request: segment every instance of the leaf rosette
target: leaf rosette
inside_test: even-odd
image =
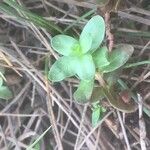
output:
[[[104,38],[105,32],[105,23],[102,17],[98,16],[93,16],[88,22],[83,29],[79,38],[80,39],[76,39],[70,36],[61,34],[56,36],[51,39],[51,45],[53,49],[57,52],[62,55],[52,66],[50,69],[48,77],[53,82],[58,82],[63,80],[69,77],[75,76],[81,80],[77,89],[74,94],[74,99],[79,102],[84,103],[88,101],[92,98],[96,101],[101,97],[105,96],[106,98],[107,93],[103,91],[103,92],[96,91],[95,88],[93,91],[96,70],[101,74],[108,75],[112,76],[113,72],[117,70],[123,66],[128,60],[131,56],[134,50],[133,46],[126,44],[120,44],[115,47],[111,53],[106,46],[100,47],[101,44]],[[111,104],[115,107],[114,103],[112,103],[112,100],[109,100]],[[114,84],[114,81],[111,83]],[[117,81],[117,79],[114,80]],[[99,92],[99,94],[96,93]],[[120,106],[115,106],[118,107]]]
[[[57,82],[61,81],[66,78],[73,76],[77,76],[81,81],[77,90],[75,91],[74,96],[75,100],[79,102],[87,102],[91,96],[94,84],[95,69],[95,65],[93,59],[92,54],[101,44],[104,38],[105,32],[105,23],[102,17],[97,15],[97,16],[92,17],[88,22],[83,29],[79,38],[79,40],[67,35],[57,35],[51,39],[51,45],[54,50],[63,56],[58,59],[52,66],[50,69],[48,77],[53,82]]]

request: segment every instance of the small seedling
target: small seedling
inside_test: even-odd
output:
[[[92,53],[99,47],[102,42],[104,38],[105,32],[105,24],[103,18],[100,16],[94,16],[94,17],[90,19],[83,29],[79,38],[79,40],[74,38],[67,35],[57,35],[51,39],[51,45],[53,49],[62,55],[64,56],[62,57],[61,57],[54,63],[49,72],[49,79],[54,82],[57,82],[69,77],[76,75],[81,81],[77,90],[74,94],[74,98],[79,102],[87,102],[91,96],[94,85],[95,69],[95,65],[93,60]]]
[[[48,75],[49,79],[53,82],[58,82],[63,80],[68,77],[75,76],[80,79],[80,83],[77,89],[74,94],[74,98],[77,102],[84,103],[90,101],[94,102],[99,100],[99,97],[106,97],[112,106],[124,112],[130,112],[134,111],[134,105],[129,103],[129,104],[124,103],[116,94],[115,90],[112,90],[118,79],[117,76],[119,68],[121,68],[128,60],[131,56],[134,50],[131,45],[123,44],[116,45],[112,52],[109,52],[107,46],[101,46],[105,33],[105,23],[102,17],[97,15],[90,19],[83,29],[79,38],[79,40],[74,38],[67,35],[57,35],[51,39],[51,45],[53,49],[63,56],[58,59],[51,67]],[[96,91],[94,86],[95,76],[97,77],[97,73],[99,78],[95,78],[100,82],[100,87],[98,87]],[[100,112],[101,111],[98,106],[94,112]],[[94,98],[95,100],[91,99]],[[99,116],[96,117],[99,118]]]
[[[8,87],[4,85],[4,82],[5,78],[3,74],[4,74],[4,69],[0,68],[0,98],[5,100],[9,100],[10,99],[14,96],[13,95],[9,88]]]
[[[106,109],[99,104],[99,102],[96,102],[92,104],[92,126],[95,127],[102,118],[103,117],[103,113],[106,112]]]

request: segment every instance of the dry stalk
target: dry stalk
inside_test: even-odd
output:
[[[48,95],[47,103],[47,107],[50,119],[51,125],[52,123],[52,127],[54,130],[54,134],[55,140],[57,144],[59,150],[63,150],[63,148],[59,132],[57,126],[56,120],[54,114],[51,100],[50,96],[49,92],[50,94],[49,83],[48,85],[48,80],[46,77],[45,82],[47,90],[47,97]]]
[[[122,130],[124,137],[127,148],[127,150],[131,150],[131,149],[127,135],[124,124],[123,125],[123,120],[122,120],[120,112],[117,110],[117,113],[119,120]]]
[[[146,150],[146,148],[147,150],[145,141],[146,137],[146,129],[144,120],[143,115],[143,109],[142,102],[142,98],[139,93],[138,95],[137,93],[139,104],[138,102],[139,106],[139,125],[140,139],[141,150]]]

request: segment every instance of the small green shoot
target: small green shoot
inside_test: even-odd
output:
[[[99,102],[96,102],[92,104],[92,126],[95,127],[102,118],[102,117],[104,113],[105,111],[106,113],[106,109],[99,104]]]
[[[3,74],[4,74],[4,71],[1,71],[0,74],[0,98],[6,100],[8,100],[12,98],[13,96],[12,92],[10,90],[7,86],[3,85],[4,84],[4,80],[5,78]],[[0,70],[4,70],[2,69],[0,69]]]
[[[105,32],[105,25],[104,21],[102,17],[97,15],[90,19],[83,29],[79,38],[79,40],[74,38],[67,35],[57,35],[51,39],[51,45],[53,49],[62,55],[64,56],[62,57],[61,57],[54,63],[49,72],[49,80],[53,81],[54,82],[58,82],[68,77],[70,77],[76,75],[81,81],[79,87],[75,93],[74,92],[74,97],[77,101],[81,102],[85,102],[90,98],[93,88],[94,85],[95,67],[92,56],[92,52],[93,52],[99,47],[102,42],[104,38]]]

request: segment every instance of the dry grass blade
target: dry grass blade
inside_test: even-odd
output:
[[[5,3],[0,5],[0,10],[4,11],[4,13],[8,13],[10,16],[10,14],[13,15],[19,19],[26,21],[32,22],[32,23],[36,24],[36,25],[44,28],[48,30],[52,31],[52,29],[53,29],[61,33],[62,33],[61,29],[59,27],[48,20],[46,20],[40,16],[33,13],[28,10],[24,7],[20,5],[15,1],[6,0],[4,1]],[[7,5],[4,4],[6,3]]]
[[[127,150],[131,150],[131,149],[127,135],[124,124],[123,123],[120,112],[117,110],[117,113],[119,120],[122,130],[126,144],[127,148]]]
[[[18,140],[17,140],[14,132],[14,128],[12,124],[11,118],[8,116],[8,121],[10,129],[10,132],[13,138],[13,143],[14,141],[13,145],[14,144],[16,150],[21,150],[21,147],[19,145]]]
[[[45,82],[47,90],[47,97],[48,95],[47,102],[47,108],[49,113],[50,121],[52,125],[52,127],[54,131],[55,140],[58,146],[58,148],[59,150],[63,150],[63,148],[60,136],[58,129],[56,120],[54,115],[52,103],[52,100],[50,96],[50,92],[51,92],[49,88],[49,84],[47,76],[48,66],[48,58],[46,61],[45,67],[46,65],[45,69],[46,68]]]
[[[0,55],[1,59],[5,61],[11,69],[13,69],[18,75],[22,77],[22,75],[18,72],[19,71],[15,69],[9,59],[7,58],[6,57],[1,51],[0,49]]]
[[[62,2],[65,3],[70,4],[82,7],[87,8],[91,8],[91,9],[95,7],[95,5],[91,3],[86,2],[82,2],[78,1],[80,2],[73,0],[61,0],[61,4]],[[60,0],[54,0],[52,1],[56,1],[60,2]]]
[[[83,145],[94,132],[103,122],[105,119],[105,118],[109,117],[112,113],[112,111],[110,111],[110,112],[106,114],[104,118],[92,129],[82,142],[78,147],[79,150],[81,149]]]
[[[140,23],[145,24],[149,26],[150,24],[150,20],[149,19],[145,19],[142,17],[141,17],[134,15],[130,14],[120,11],[118,11],[118,15],[123,18],[126,18]]]
[[[145,141],[146,137],[146,129],[144,120],[143,115],[142,99],[143,98],[139,95],[141,94],[136,95],[138,96],[139,106],[139,123],[140,137],[141,150],[146,150],[147,149],[146,146],[146,139]]]
[[[87,103],[84,107],[82,116],[80,124],[80,129],[79,127],[78,133],[75,144],[74,149],[74,150],[78,150],[78,146],[80,142],[81,141],[82,141],[81,129],[82,130],[83,130],[82,127],[83,129],[83,124],[86,113],[88,105]]]

